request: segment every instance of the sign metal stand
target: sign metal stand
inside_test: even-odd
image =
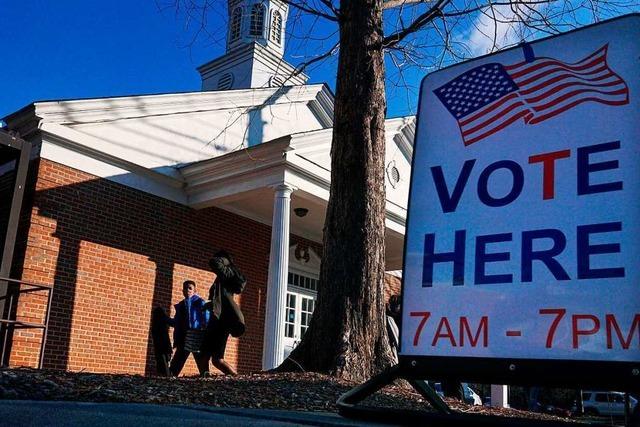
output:
[[[576,424],[568,421],[543,420],[496,416],[492,415],[466,414],[453,411],[432,388],[425,381],[414,378],[402,364],[398,364],[342,395],[337,402],[339,413],[344,417],[375,422],[383,422],[393,424],[421,425],[425,423],[446,427],[456,427],[461,425],[508,427],[565,427]],[[406,379],[414,388],[431,406],[434,411],[404,410],[365,406],[361,406],[357,404],[397,379]]]

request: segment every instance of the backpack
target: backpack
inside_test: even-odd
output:
[[[229,267],[233,273],[222,285],[230,292],[234,294],[238,294],[242,293],[246,286],[247,281],[245,277],[238,269],[234,264],[230,264]]]

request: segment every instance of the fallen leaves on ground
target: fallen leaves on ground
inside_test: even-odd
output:
[[[336,399],[358,384],[315,373],[258,373],[234,376],[216,375],[208,378],[190,377],[171,378],[118,374],[106,374],[18,368],[0,370],[0,399],[15,399],[174,404],[195,404],[217,407],[254,408],[288,410],[337,412]],[[362,403],[373,406],[404,409],[420,409],[429,410],[428,404],[406,383],[398,380]],[[552,416],[511,409],[488,408],[483,406],[472,406],[453,399],[446,399],[451,408],[459,412],[542,419],[560,419]]]

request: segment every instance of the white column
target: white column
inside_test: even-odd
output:
[[[275,186],[275,193],[272,226],[271,245],[266,300],[265,324],[262,366],[265,370],[277,367],[283,360],[284,345],[283,341],[284,335],[284,319],[285,315],[289,254],[290,197],[295,188],[285,183]]]
[[[491,406],[501,408],[509,408],[508,397],[508,386],[504,385],[491,385]]]

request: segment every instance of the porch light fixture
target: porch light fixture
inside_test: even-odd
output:
[[[309,209],[301,207],[297,207],[299,208],[295,208],[294,211],[295,215],[302,218],[303,217],[304,217],[308,214],[309,210]]]

